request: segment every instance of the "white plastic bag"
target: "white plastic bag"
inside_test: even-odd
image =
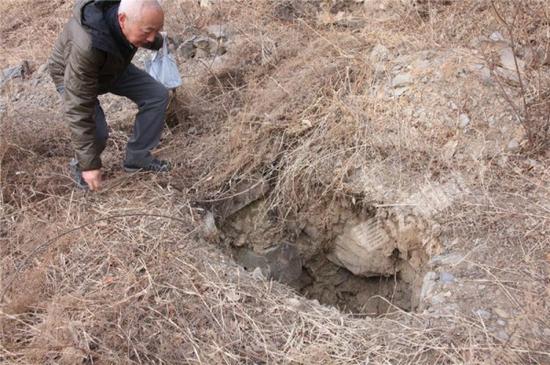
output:
[[[163,45],[161,49],[155,53],[152,59],[145,64],[146,71],[155,79],[163,84],[167,89],[173,89],[181,85],[182,82],[177,65],[173,57],[169,52],[168,47],[166,33],[162,32],[163,41]]]

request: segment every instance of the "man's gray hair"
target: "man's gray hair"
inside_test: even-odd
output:
[[[126,16],[132,20],[139,19],[143,10],[146,8],[152,8],[162,10],[161,5],[158,0],[121,0],[119,5],[118,14],[126,14]]]

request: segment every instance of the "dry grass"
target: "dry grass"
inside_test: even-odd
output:
[[[13,103],[0,121],[1,244],[0,362],[8,364],[242,364],[272,363],[291,364],[545,364],[550,361],[548,284],[549,154],[528,155],[503,151],[512,131],[496,132],[486,121],[491,117],[507,127],[516,116],[497,88],[482,85],[477,76],[455,77],[471,58],[484,63],[482,55],[470,55],[476,38],[503,29],[485,1],[420,2],[416,7],[404,1],[382,1],[388,11],[382,13],[354,4],[347,8],[368,25],[356,28],[338,24],[337,13],[348,2],[294,1],[225,2],[207,12],[190,3],[173,1],[167,30],[189,35],[217,22],[230,23],[238,36],[222,69],[212,61],[186,68],[183,74],[195,73],[179,93],[186,122],[168,133],[160,152],[180,164],[171,176],[121,175],[118,167],[108,167],[109,187],[97,195],[73,192],[64,164],[70,155],[66,129],[59,123],[51,124],[51,107],[34,107],[31,99]],[[271,183],[270,205],[276,224],[285,227],[286,219],[298,220],[321,216],[330,221],[331,207],[398,203],[425,181],[443,181],[454,174],[464,177],[470,192],[438,217],[446,236],[458,239],[452,249],[466,254],[459,310],[447,313],[402,313],[378,319],[349,315],[301,298],[284,285],[252,277],[202,238],[205,233],[197,201],[222,201],[238,192],[239,182],[264,177]],[[52,10],[51,3],[8,1],[0,4],[9,50],[0,63],[12,64],[28,58],[42,62],[69,4],[60,1],[51,22],[25,21]],[[383,88],[396,72],[399,56],[417,58],[426,50],[436,55],[430,59],[443,73],[441,79],[428,73],[429,85],[415,84],[404,98],[387,97]],[[485,320],[474,314],[474,309],[497,303],[513,310],[508,341],[498,338]],[[533,65],[525,79],[526,88],[542,102],[548,88],[548,65]],[[115,133],[105,160],[108,166],[118,165],[125,136]],[[381,70],[369,55],[375,44],[385,45],[390,53]],[[548,42],[543,20],[534,34],[518,33],[518,45],[532,35],[540,47]],[[454,118],[467,111],[474,125],[467,131],[457,130]],[[35,29],[45,36],[32,45],[16,29]],[[505,85],[512,101],[521,102],[522,95],[517,85]],[[456,152],[446,159],[448,140],[457,141]],[[543,0],[531,3],[544,14]],[[458,105],[458,110],[447,109],[449,99]],[[500,2],[503,12],[510,2]],[[318,8],[322,17],[310,15]],[[116,124],[127,129],[125,119]],[[4,95],[19,92],[4,89]]]
[[[17,218],[19,227],[33,223],[44,208],[66,213],[65,220],[51,219],[44,223],[43,240],[38,240],[26,229],[11,237],[18,247],[7,247],[8,255],[4,256],[4,269],[16,279],[2,307],[2,359],[9,364],[142,363],[310,363],[357,364],[366,362],[415,364],[420,363],[523,363],[528,353],[535,360],[538,354],[531,349],[513,344],[502,344],[487,335],[482,323],[458,317],[440,318],[402,313],[387,319],[356,318],[302,299],[281,284],[255,279],[222,256],[197,235],[196,211],[189,213],[189,203],[176,194],[140,181],[124,187],[111,196],[64,195],[34,207],[40,212],[28,211]],[[28,260],[16,259],[28,256],[41,243],[41,248]],[[18,273],[10,264],[15,262],[25,264]],[[70,231],[63,227],[77,227]]]
[[[52,41],[61,30],[72,7],[70,2],[62,0],[51,1],[47,0],[5,0],[0,5],[0,31],[3,35],[2,40],[2,46],[5,51],[0,55],[0,66],[11,66],[19,64],[24,60],[36,63],[44,61],[53,46]]]

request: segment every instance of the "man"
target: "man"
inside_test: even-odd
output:
[[[157,172],[165,172],[171,168],[167,162],[153,158],[150,151],[158,145],[163,127],[168,100],[168,90],[144,71],[130,63],[139,46],[157,50],[162,46],[162,38],[159,34],[164,24],[164,13],[157,0],[77,0],[73,14],[56,42],[48,64],[50,73],[58,91],[62,94],[65,116],[69,124],[76,157],[71,163],[71,170],[78,187],[99,190],[102,181],[101,172],[102,164],[100,156],[106,145],[108,132],[104,114],[97,97],[108,92],[129,98],[137,104],[139,109],[134,126],[133,133],[128,142],[124,164],[124,170],[131,172],[141,170]]]

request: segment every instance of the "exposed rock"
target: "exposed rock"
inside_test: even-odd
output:
[[[208,58],[210,57],[210,53],[206,50],[205,49],[197,48],[195,51],[195,58]]]
[[[18,65],[13,67],[5,68],[2,72],[0,76],[0,84],[2,84],[10,80],[17,78],[22,78],[23,76],[23,67],[22,65]]]
[[[273,246],[261,253],[257,253],[249,249],[239,249],[234,258],[249,271],[253,271],[259,268],[263,274],[268,278],[277,280],[287,284],[291,284],[299,279],[302,273],[302,262],[298,251],[295,246],[285,243],[279,245]]]
[[[368,276],[391,275],[395,273],[395,261],[392,255],[395,248],[395,244],[391,242],[391,239],[380,224],[377,219],[371,219],[355,225],[348,225],[342,234],[336,238],[334,250],[327,256],[329,260],[340,266],[345,267],[356,275]]]
[[[511,152],[513,152],[518,151],[520,147],[520,143],[517,140],[513,139],[508,143],[508,144],[506,149]]]
[[[507,332],[503,330],[501,330],[497,332],[496,335],[500,340],[504,341],[508,341],[510,337],[509,336]]]
[[[453,266],[457,265],[464,260],[464,256],[458,253],[449,253],[451,254],[443,255],[439,255],[433,256],[431,260],[430,261],[431,264],[435,266]]]
[[[227,53],[227,48],[224,46],[219,44],[219,45],[215,48],[214,55],[218,56],[225,55],[223,54]]]
[[[404,87],[411,84],[413,80],[412,74],[408,73],[402,73],[397,75],[393,78],[393,79],[391,84],[393,88],[397,88]]]
[[[505,47],[500,50],[500,63],[502,67],[509,70],[516,71],[516,73],[519,68],[519,72],[523,72],[525,67],[525,62],[516,57],[511,47]],[[516,70],[516,68],[516,61],[518,66]]]
[[[444,283],[445,284],[451,284],[455,282],[455,276],[448,272],[442,272],[440,275],[440,281]]]
[[[225,218],[234,214],[253,202],[261,198],[269,192],[270,188],[269,184],[265,178],[262,177],[257,180],[243,180],[236,185],[234,189],[235,193],[232,198],[220,202],[216,209],[219,215]]]
[[[492,33],[489,38],[493,41],[497,42],[498,41],[504,41],[504,38],[500,32],[496,31]]]
[[[185,59],[190,59],[194,57],[195,57],[195,48],[193,40],[189,40],[184,42],[178,47],[177,51],[179,55]]]
[[[206,239],[214,239],[218,237],[219,236],[219,232],[217,227],[216,226],[215,219],[213,213],[209,211],[206,211],[203,218],[202,227],[203,234]]]
[[[487,319],[488,321],[491,317],[491,313],[489,311],[482,309],[478,309],[473,312],[477,315],[477,316],[486,321]]]
[[[227,25],[219,24],[215,24],[211,25],[206,28],[206,32],[208,35],[216,40],[221,40],[225,41],[228,39],[230,32]]]
[[[196,48],[201,49],[208,51],[210,51],[212,43],[217,43],[208,37],[198,37],[194,39],[193,38],[193,43]]]
[[[386,61],[389,59],[389,50],[384,46],[380,44],[376,44],[371,51],[370,56],[369,55],[370,62],[375,63]]]
[[[215,5],[216,1],[216,0],[198,0],[200,7],[209,8],[214,5]]]
[[[257,280],[264,280],[266,279],[265,276],[262,271],[260,267],[256,267],[253,271],[252,274],[253,278]]]
[[[435,272],[431,271],[426,273],[422,281],[422,284],[420,292],[420,302],[421,304],[430,298],[434,290],[436,283],[437,275]]]
[[[514,69],[510,69],[502,67],[496,67],[494,71],[494,74],[506,81],[513,83],[519,83],[519,77],[517,71]]]
[[[458,123],[460,128],[466,128],[470,123],[470,119],[468,115],[463,113],[462,112],[459,116],[459,118]]]
[[[485,65],[481,64],[477,64],[475,65],[474,66],[475,72],[480,76],[483,83],[487,85],[492,84],[493,81],[490,69]]]

